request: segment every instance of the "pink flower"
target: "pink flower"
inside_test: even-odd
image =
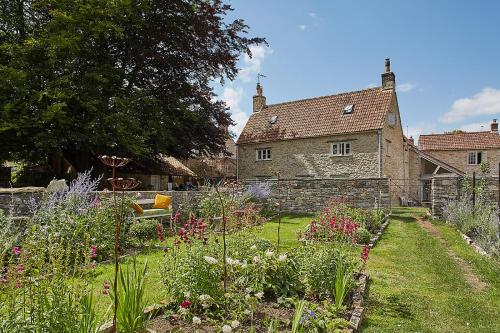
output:
[[[17,273],[22,273],[24,270],[24,266],[22,264],[18,264],[15,269]]]
[[[91,248],[90,256],[93,260],[94,259],[97,257],[97,247],[96,245],[92,245]]]
[[[107,281],[105,281],[103,285],[103,294],[107,295],[108,293],[109,295],[109,290],[111,286],[109,282]]]
[[[364,263],[365,262],[369,259],[368,258],[369,255],[370,249],[368,245],[365,245],[363,248],[361,255],[361,259]]]
[[[99,206],[101,201],[99,196],[97,194],[91,204],[92,208],[93,206],[94,208]]]
[[[163,242],[165,240],[164,231],[163,225],[160,223],[158,223],[156,227],[156,230],[159,240]]]
[[[15,288],[18,289],[22,287],[22,285],[20,281],[18,280],[16,280],[15,284]]]
[[[185,300],[181,302],[180,307],[184,309],[188,309],[191,305],[193,303],[188,300]]]
[[[19,256],[21,252],[21,250],[19,246],[13,246],[12,251],[14,255]]]
[[[5,274],[1,277],[0,281],[4,284],[7,284],[8,282],[8,278],[7,274]]]

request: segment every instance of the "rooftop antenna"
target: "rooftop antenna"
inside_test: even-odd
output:
[[[264,78],[268,77],[260,73],[258,73],[257,76],[257,80],[258,82],[256,83],[260,84],[260,78]]]

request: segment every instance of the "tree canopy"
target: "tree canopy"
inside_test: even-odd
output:
[[[226,105],[214,98],[213,81],[234,80],[238,72],[237,61],[242,53],[250,54],[249,45],[265,43],[264,38],[248,38],[245,23],[238,19],[228,23],[227,14],[233,8],[219,0],[0,0],[0,160],[17,159],[35,162],[42,160],[51,154],[61,154],[76,167],[86,168],[82,160],[101,154],[119,154],[132,157],[145,158],[161,153],[187,158],[195,153],[211,155],[223,151],[227,135],[226,128],[233,123]]]

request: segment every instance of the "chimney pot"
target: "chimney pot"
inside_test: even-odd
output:
[[[256,95],[253,96],[253,111],[254,113],[259,112],[265,108],[266,104],[266,98],[263,94],[263,89],[259,82],[258,84],[257,82],[256,91]]]
[[[498,133],[498,129],[499,123],[498,125],[497,119],[493,119],[493,122],[491,124],[491,132],[495,132]]]
[[[395,74],[391,71],[390,64],[390,59],[386,57],[385,62],[385,71],[382,75],[382,89],[392,89],[394,90],[396,85],[395,78]]]

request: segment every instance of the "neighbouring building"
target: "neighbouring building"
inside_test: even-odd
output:
[[[419,150],[444,162],[470,175],[474,172],[480,174],[480,166],[482,162],[488,162],[491,175],[498,175],[498,166],[500,162],[500,136],[498,130],[498,123],[495,118],[491,124],[491,131],[469,132],[459,131],[441,134],[437,134],[421,135],[419,139]]]
[[[210,180],[210,181],[224,179],[236,179],[236,142],[230,137],[228,137],[225,144],[226,153],[221,153],[215,156],[209,157],[203,157],[188,159],[181,162],[185,165],[197,175],[195,179],[196,186],[203,186],[205,181]]]
[[[292,179],[296,178],[309,179],[348,178],[355,179],[387,177],[391,179],[391,202],[398,203],[400,196],[405,195],[408,190],[408,172],[405,166],[405,148],[396,91],[395,75],[390,68],[390,61],[386,58],[385,71],[382,75],[382,86],[356,91],[268,105],[261,85],[257,83],[257,91],[253,99],[253,112],[237,142],[238,172],[238,179],[256,179],[275,178],[278,172],[281,178]]]

